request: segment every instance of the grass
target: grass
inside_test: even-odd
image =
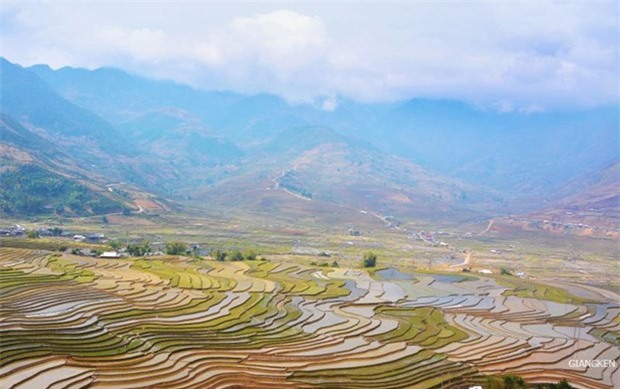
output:
[[[428,307],[404,308],[384,305],[375,308],[375,312],[381,317],[398,321],[398,326],[393,330],[373,337],[373,339],[388,343],[401,342],[407,342],[408,344],[425,346],[430,349],[439,348],[447,344],[463,340],[467,338],[467,334],[463,331],[447,323],[444,318],[441,310],[436,308]]]
[[[445,356],[424,350],[391,362],[374,364],[372,360],[360,361],[360,367],[342,368],[332,368],[326,367],[325,369],[309,371],[296,371],[290,376],[290,380],[326,388],[364,388],[389,387],[398,388],[402,387],[429,388],[448,382],[465,379],[469,376],[477,376],[477,371],[469,366],[457,364],[445,360]]]
[[[179,288],[204,290],[211,289],[225,291],[233,289],[236,284],[234,280],[222,277],[212,276],[199,271],[198,267],[192,267],[189,263],[181,262],[175,257],[156,257],[147,259],[137,259],[132,262],[131,267],[133,269],[153,274],[164,280],[169,281],[170,286]]]
[[[523,298],[528,298],[551,301],[558,303],[582,305],[588,303],[598,303],[596,301],[575,296],[561,288],[550,285],[543,284],[510,276],[495,276],[497,283],[508,288],[503,293],[504,296],[515,296]]]

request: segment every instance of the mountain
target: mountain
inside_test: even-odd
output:
[[[273,210],[284,203],[294,214],[305,207],[325,210],[331,207],[407,217],[473,219],[536,211],[586,190],[569,182],[591,182],[582,177],[594,177],[618,158],[617,106],[569,112],[497,112],[456,101],[419,99],[385,104],[361,103],[337,97],[301,104],[291,104],[276,96],[263,94],[249,96],[230,92],[200,90],[168,81],[152,80],[110,68],[92,70],[69,68],[54,70],[42,64],[25,69],[4,61],[9,67],[11,81],[3,85],[12,101],[3,117],[4,155],[42,161],[48,167],[102,184],[119,180],[170,199],[199,201],[204,206]],[[27,85],[32,94],[15,91],[22,82]],[[53,101],[52,110],[36,105],[45,100]]]
[[[429,167],[442,174],[457,177],[473,184],[482,184],[504,192],[508,197],[535,196],[547,197],[552,194],[567,181],[588,174],[595,174],[618,158],[618,106],[613,106],[573,112],[505,113],[479,109],[461,102],[437,100],[433,101],[415,99],[405,103],[384,115],[379,131],[366,135],[367,139],[379,145],[389,152],[397,154]]]
[[[2,199],[4,211],[16,213],[48,212],[57,210],[67,214],[105,213],[120,210],[121,204],[131,203],[114,195],[103,186],[108,183],[122,181],[149,189],[149,181],[160,180],[162,169],[156,168],[124,137],[114,127],[99,116],[90,111],[75,105],[59,95],[35,74],[0,58],[1,99],[0,110],[0,161],[2,165],[3,182]],[[12,182],[16,187],[5,187]]]
[[[131,115],[117,125],[124,133],[138,148],[146,153],[157,157],[161,160],[176,167],[208,165],[212,165],[234,161],[243,154],[236,145],[227,139],[214,133],[196,116],[186,111],[176,108],[165,107]]]
[[[46,65],[36,65],[27,68],[49,84],[60,94],[75,104],[98,114],[120,128],[127,119],[137,114],[164,109],[176,109],[190,113],[215,132],[231,140],[241,149],[250,148],[266,144],[284,128],[307,126],[323,126],[332,128],[356,139],[356,133],[372,129],[377,118],[395,104],[366,104],[344,99],[337,99],[337,110],[324,110],[320,100],[315,104],[290,104],[278,96],[268,94],[246,95],[230,92],[200,90],[172,82],[148,79],[113,68],[103,68],[92,70],[68,67],[53,70]]]
[[[366,140],[387,154],[395,154],[438,173],[503,192],[504,196],[520,200],[524,207],[530,202],[553,195],[563,183],[574,178],[599,171],[618,158],[618,106],[613,106],[566,112],[504,112],[476,107],[459,101],[418,99],[388,104],[359,103],[337,97],[330,110],[324,110],[320,101],[315,104],[289,104],[277,96],[263,94],[248,96],[226,92],[207,92],[168,82],[144,79],[118,70],[105,68],[91,71],[82,69],[64,68],[54,71],[44,66],[30,67],[65,97],[79,105],[102,115],[115,124],[122,122],[128,115],[170,107],[192,113],[215,133],[232,141],[241,150],[264,146],[284,129],[311,126],[327,127],[350,138]]]
[[[264,146],[245,158],[235,174],[191,193],[194,199],[203,199],[227,208],[242,207],[249,210],[276,213],[290,212],[303,214],[312,209],[321,209],[327,204],[358,213],[373,214],[380,217],[391,216],[430,219],[473,219],[484,218],[493,213],[507,214],[507,204],[498,193],[479,187],[472,186],[455,179],[441,177],[403,158],[387,155],[366,142],[351,139],[326,127],[308,126],[286,129]]]
[[[616,162],[603,169],[598,175],[584,177],[580,180],[575,180],[566,184],[566,188],[576,186],[583,188],[575,193],[561,198],[547,205],[545,209],[539,211],[529,216],[533,219],[561,222],[562,225],[568,224],[582,229],[592,226],[602,227],[605,233],[612,231],[618,232],[620,228],[620,184],[620,163]],[[572,189],[564,189],[568,193],[574,193]]]
[[[239,100],[241,96],[232,93],[203,91],[169,81],[162,81],[146,79],[114,68],[101,68],[93,70],[65,67],[54,71],[46,65],[35,65],[27,69],[36,74],[60,94],[77,105],[92,111],[104,117],[112,124],[116,124],[125,120],[127,115],[143,112],[162,107],[177,107],[194,113],[202,118],[220,115],[224,107]]]
[[[103,119],[87,110],[76,106],[59,95],[36,75],[1,58],[0,62],[1,92],[0,99],[1,127],[0,140],[4,143],[30,154],[42,164],[46,164],[60,171],[69,172],[83,176],[95,177],[109,176],[119,179],[122,175],[115,161],[126,158],[137,151],[112,126]]]
[[[89,142],[89,146],[93,148],[104,148],[108,151],[117,154],[127,155],[135,151],[112,126],[100,117],[87,110],[76,106],[60,96],[50,87],[37,76],[31,72],[8,62],[4,58],[0,58],[0,79],[2,80],[0,92],[1,109],[3,113],[21,121],[26,121],[31,125],[37,127],[44,127],[49,134],[61,137],[80,137]]]

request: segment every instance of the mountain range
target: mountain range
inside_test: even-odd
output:
[[[321,102],[293,104],[271,94],[249,95],[230,92],[201,90],[169,81],[152,80],[111,68],[91,70],[68,67],[54,70],[44,64],[25,68],[1,58],[1,107],[0,159],[3,172],[24,165],[34,165],[108,195],[113,200],[131,207],[130,199],[116,196],[106,185],[117,183],[180,203],[191,201],[210,206],[280,212],[295,208],[324,210],[333,206],[406,218],[471,220],[517,213],[550,212],[577,204],[592,210],[585,202],[604,198],[602,213],[617,228],[617,220],[608,209],[618,209],[618,131],[618,106],[609,106],[561,112],[499,112],[458,101],[418,99],[388,103],[366,103],[340,98],[327,111]]]

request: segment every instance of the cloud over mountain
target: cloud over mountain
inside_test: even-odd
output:
[[[342,96],[365,101],[381,101],[416,97],[455,98],[506,111],[533,111],[601,105],[618,101],[618,9],[612,2],[586,3],[543,1],[523,3],[469,3],[460,5],[423,3],[359,4],[305,4],[143,3],[124,4],[122,10],[116,3],[24,3],[7,3],[2,12],[5,57],[24,64],[49,63],[53,66],[115,66],[162,78],[170,78],[208,89],[229,89],[248,93],[267,92],[278,94],[292,101],[309,101],[327,96]]]

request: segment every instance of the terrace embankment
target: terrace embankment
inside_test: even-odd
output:
[[[571,367],[570,359],[605,359],[620,362],[618,342],[620,308],[616,294],[589,287],[581,293],[543,285],[525,285],[520,281],[499,283],[496,279],[477,276],[446,276],[390,270],[371,274],[362,270],[307,267],[302,265],[264,261],[216,262],[169,256],[146,259],[105,259],[52,254],[48,251],[0,247],[0,289],[3,303],[0,307],[0,386],[4,388],[82,387],[133,388],[253,387],[416,388],[450,387],[481,383],[487,374],[516,373],[535,383],[565,379],[578,388],[612,388],[620,386],[620,369],[611,367]]]

